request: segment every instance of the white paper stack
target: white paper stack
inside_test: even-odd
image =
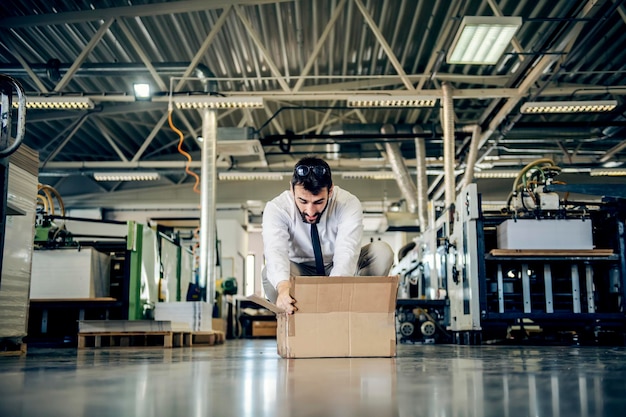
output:
[[[91,248],[83,248],[79,250],[75,248],[66,248],[62,249],[42,250],[34,251],[32,261],[32,274],[30,292],[30,299],[69,299],[103,297],[109,296],[110,268],[110,256]]]
[[[208,331],[212,330],[212,305],[205,302],[161,302],[156,304],[155,309],[155,320],[163,320],[170,321],[178,326],[184,323],[188,325],[191,331]]]
[[[27,335],[29,304],[29,289],[31,281],[31,268],[34,237],[34,228],[38,181],[37,177],[39,160],[38,154],[23,144],[9,158],[9,171],[7,181],[8,192],[6,197],[7,215],[4,229],[0,233],[5,233],[0,283],[0,338],[17,338],[21,343],[21,338]]]

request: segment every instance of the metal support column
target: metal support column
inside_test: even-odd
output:
[[[552,281],[551,266],[548,264],[544,264],[544,279],[545,299],[546,313],[554,313],[553,298]]]
[[[503,280],[502,265],[498,263],[497,274],[497,285],[498,297],[499,313],[503,313],[504,311],[504,297]]]
[[[523,301],[524,313],[531,313],[532,311],[531,299],[530,282],[530,278],[528,272],[528,264],[522,264],[521,272],[522,276]]]
[[[586,288],[587,309],[588,313],[595,313],[594,289],[593,278],[593,269],[591,265],[587,263],[585,266]]]
[[[206,302],[213,304],[215,296],[217,246],[216,219],[216,168],[217,122],[216,110],[206,109],[203,111],[201,165],[201,204],[200,239],[200,268],[199,285],[206,289]]]
[[[571,266],[572,295],[573,309],[573,313],[581,313],[580,292],[580,282],[579,278],[578,265],[575,264]]]

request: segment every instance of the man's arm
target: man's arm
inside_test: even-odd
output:
[[[350,276],[354,275],[357,269],[358,258],[360,253],[363,230],[363,212],[361,203],[356,197],[351,195],[337,210],[336,214],[338,217],[338,229],[335,244],[335,250],[333,256],[333,268],[329,276]]]
[[[289,249],[289,220],[281,209],[273,202],[269,202],[266,206],[263,214],[262,231],[267,278],[276,289],[278,294],[276,305],[280,308],[284,309],[288,314],[292,314],[296,309],[294,305],[295,301],[289,294],[290,284],[289,278],[290,272]]]

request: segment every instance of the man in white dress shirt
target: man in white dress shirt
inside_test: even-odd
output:
[[[262,231],[264,247],[265,265],[262,274],[264,290],[268,299],[291,315],[297,310],[296,301],[289,296],[290,276],[316,276],[321,274],[317,272],[311,233],[312,224],[317,226],[322,252],[324,275],[333,276],[387,276],[393,264],[394,254],[390,246],[382,241],[375,241],[361,247],[363,230],[363,208],[357,197],[345,190],[333,185],[330,167],[324,160],[316,157],[304,157],[294,167],[290,190],[285,191],[267,203],[263,214]]]

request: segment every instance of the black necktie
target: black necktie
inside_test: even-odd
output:
[[[311,236],[314,252],[316,264],[316,272],[318,276],[325,276],[325,271],[320,241],[318,232],[316,224],[311,224]]]

